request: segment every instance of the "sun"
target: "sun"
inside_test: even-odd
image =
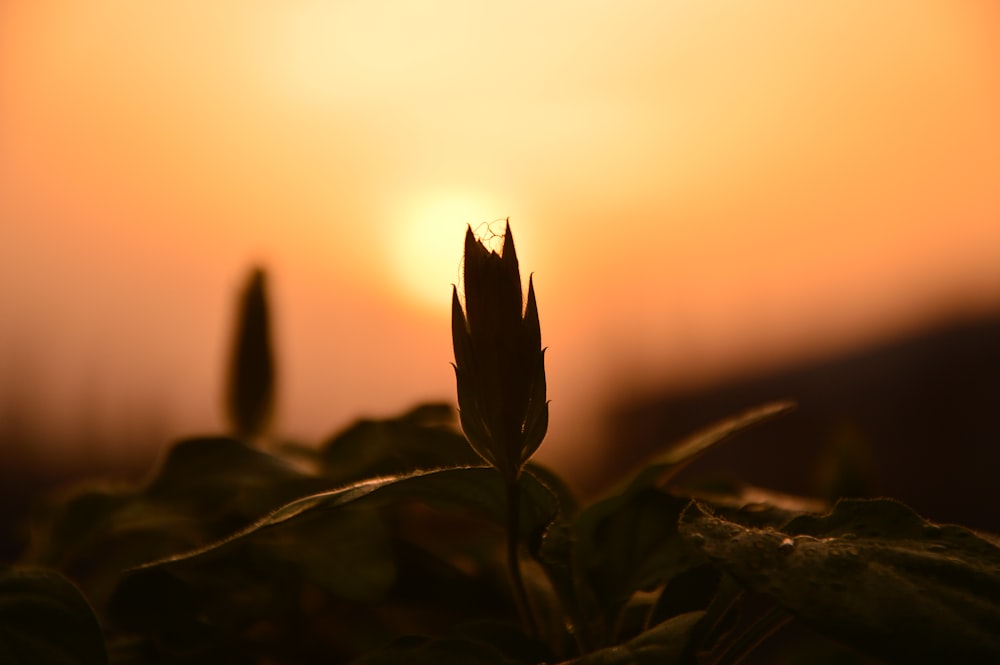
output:
[[[390,268],[394,286],[406,299],[423,308],[446,312],[450,306],[450,286],[460,284],[465,229],[470,225],[476,230],[487,227],[498,233],[502,232],[506,211],[487,197],[472,193],[454,193],[421,197],[401,211],[395,223],[389,226],[392,234],[387,243]]]

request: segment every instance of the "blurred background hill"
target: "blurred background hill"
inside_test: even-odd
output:
[[[703,477],[744,482],[791,493],[832,498],[847,496],[898,498],[932,519],[1000,532],[1000,516],[995,509],[1000,468],[1000,424],[996,417],[1000,404],[1000,316],[940,325],[900,339],[823,360],[687,392],[663,391],[609,406],[610,429],[620,438],[605,443],[602,469],[612,474],[668,443],[752,405],[789,398],[799,403],[796,411],[741,435],[737,440],[710,452],[685,472],[688,479]]]

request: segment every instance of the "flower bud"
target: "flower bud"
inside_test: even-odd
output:
[[[468,228],[465,240],[464,282],[465,309],[460,301],[457,288],[453,288],[452,329],[459,408],[462,426],[473,449],[510,482],[516,480],[524,464],[539,446],[547,431],[548,407],[539,320],[532,281],[530,277],[526,305],[522,296],[519,268],[512,235],[508,224],[501,253],[490,250]]]
[[[266,276],[263,269],[257,267],[252,272],[241,295],[230,363],[227,399],[228,413],[233,433],[246,441],[253,441],[265,434],[273,412],[275,395],[275,368],[266,285]]]

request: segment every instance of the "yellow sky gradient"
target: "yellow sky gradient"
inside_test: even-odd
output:
[[[710,380],[850,347],[944,316],[1000,309],[1000,5],[993,0],[753,0],[528,3],[175,0],[168,2],[0,0],[0,407],[44,406],[53,425],[110,433],[118,439],[155,421],[166,435],[221,429],[220,390],[233,296],[252,261],[271,269],[281,367],[280,423],[284,432],[313,440],[360,414],[388,414],[424,398],[453,397],[447,318],[451,283],[457,281],[464,226],[511,217],[523,270],[534,272],[548,360],[552,418],[549,456],[599,436],[596,407],[610,394]]]

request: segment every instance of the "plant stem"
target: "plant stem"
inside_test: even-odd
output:
[[[506,483],[507,511],[508,515],[506,544],[507,554],[507,565],[513,588],[515,602],[525,631],[528,636],[534,638],[538,638],[538,629],[521,573],[519,550],[520,512],[520,485],[518,479]]]

